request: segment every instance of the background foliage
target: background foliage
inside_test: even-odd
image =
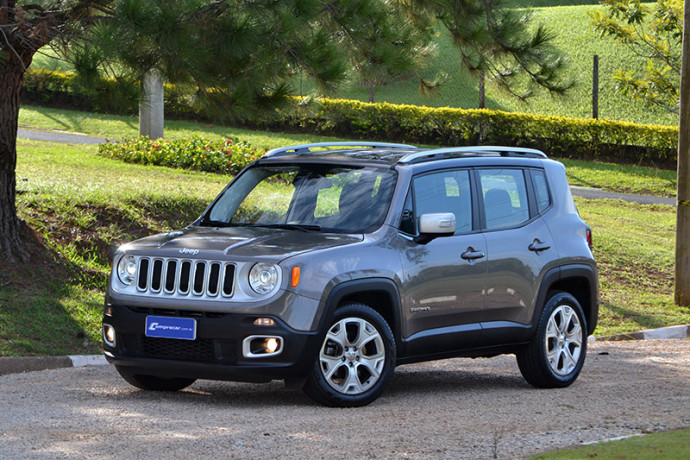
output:
[[[247,165],[260,157],[262,152],[258,152],[245,141],[241,141],[237,138],[217,139],[213,140],[198,136],[174,140],[166,140],[162,139],[152,140],[147,137],[126,138],[120,141],[108,142],[99,145],[98,150],[100,155],[130,163],[161,166],[225,174],[236,174]]]

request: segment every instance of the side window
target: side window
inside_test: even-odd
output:
[[[517,226],[529,220],[529,208],[524,171],[517,169],[484,169],[479,171],[486,221],[487,230],[511,227]]]
[[[414,210],[416,222],[422,214],[433,213],[454,213],[456,220],[456,234],[466,233],[472,231],[472,213],[469,172],[465,170],[451,170],[427,174],[415,177],[413,181],[414,193]]]
[[[542,213],[550,204],[550,198],[549,191],[544,171],[534,169],[536,170],[531,170],[532,181],[534,187],[538,213]]]

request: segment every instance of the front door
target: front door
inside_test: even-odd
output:
[[[420,351],[431,353],[435,347],[445,351],[470,346],[479,340],[480,334],[479,322],[485,306],[484,292],[487,269],[487,248],[484,234],[475,231],[476,222],[470,184],[470,170],[458,169],[431,173],[418,176],[413,179],[413,186],[404,209],[401,238],[403,249],[401,257],[404,276],[402,297],[403,305],[402,322],[403,338],[425,349]],[[416,243],[413,238],[421,214],[450,212],[456,215],[456,230],[453,236],[436,238],[425,244]]]

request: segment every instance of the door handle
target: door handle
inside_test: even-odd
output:
[[[482,251],[476,251],[471,247],[469,247],[466,252],[462,253],[461,257],[466,260],[472,260],[479,259],[485,257],[485,253]]]
[[[550,249],[550,244],[541,242],[539,239],[535,239],[533,243],[528,246],[528,250],[539,253],[538,252]]]

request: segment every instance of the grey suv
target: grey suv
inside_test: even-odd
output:
[[[351,142],[300,145],[273,150],[241,172],[194,223],[182,230],[146,238],[121,246],[115,256],[105,304],[103,331],[105,355],[128,383],[145,390],[179,390],[199,379],[263,382],[278,378],[301,386],[312,399],[330,406],[364,406],[378,397],[390,381],[395,365],[452,357],[484,357],[513,352],[523,377],[536,387],[566,387],[580,374],[586,354],[587,336],[595,330],[598,312],[598,274],[591,250],[591,230],[578,215],[566,179],[564,167],[537,150],[506,147],[466,147],[427,150],[400,144]]]

